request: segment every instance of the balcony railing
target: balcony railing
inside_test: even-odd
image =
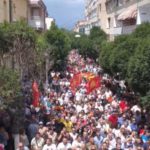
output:
[[[119,3],[117,7],[117,4],[115,3],[113,2],[115,1],[109,0],[106,2],[106,7],[107,13],[110,13],[118,11],[124,8],[126,8],[134,4],[141,2],[143,0],[131,0],[127,1],[121,0],[123,1]]]
[[[133,32],[136,28],[138,26],[134,25],[129,25],[131,26],[123,26],[122,29],[122,34],[129,34]]]
[[[112,35],[118,35],[122,34],[122,27],[114,27],[116,28],[111,28],[109,29],[109,33]]]
[[[120,27],[110,28],[108,32],[108,34],[113,35],[117,35],[126,34],[130,34],[135,30],[137,26],[136,25],[132,25],[130,26],[126,26]]]
[[[31,27],[38,29],[44,29],[45,28],[44,21],[43,22],[42,18],[35,16],[33,18],[32,16],[32,20],[31,18],[28,22]]]

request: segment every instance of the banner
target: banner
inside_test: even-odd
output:
[[[87,84],[87,94],[88,94],[97,88],[100,87],[100,77],[95,77],[91,79],[90,79],[88,83]]]
[[[38,87],[38,85],[36,81],[34,81],[32,85],[32,89],[33,99],[32,104],[34,107],[38,107],[39,105],[40,93]]]
[[[76,88],[81,84],[82,78],[81,73],[78,73],[73,76],[73,77],[70,81],[70,86],[72,91],[75,92]]]
[[[90,72],[85,72],[87,73],[82,73],[82,77],[89,81],[90,80],[96,76],[94,74]]]

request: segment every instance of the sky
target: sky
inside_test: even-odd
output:
[[[63,28],[72,29],[77,21],[84,18],[84,0],[44,0],[45,4],[47,7],[48,12],[49,16],[54,18],[56,20],[56,24],[60,27]]]

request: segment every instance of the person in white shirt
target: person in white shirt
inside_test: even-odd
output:
[[[81,139],[82,138],[78,135],[76,139],[76,140],[73,141],[72,146],[73,149],[81,148],[84,143],[83,142]]]
[[[52,139],[48,138],[46,141],[46,143],[43,148],[42,150],[56,150],[57,149],[55,144],[52,143]]]
[[[21,141],[18,145],[18,148],[15,150],[29,150],[29,148],[25,146],[24,145]]]
[[[42,150],[42,148],[44,144],[44,140],[41,136],[39,132],[38,131],[35,137],[35,139],[34,137],[31,141],[31,149],[34,150]]]
[[[63,138],[63,141],[62,142],[58,144],[57,149],[58,150],[66,150],[72,147],[70,143],[68,142],[67,138]]]
[[[76,139],[78,134],[76,132],[75,128],[72,128],[72,132],[69,133],[72,139],[75,140]]]

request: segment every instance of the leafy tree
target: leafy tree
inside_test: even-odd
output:
[[[7,23],[2,23],[4,24],[0,24],[0,54],[1,66],[5,66],[4,55],[10,51],[10,46],[12,46],[12,38],[10,34],[11,34],[11,29],[9,24]]]
[[[81,38],[77,40],[80,40],[78,41],[79,43],[79,53],[86,58],[86,57],[93,58],[94,58],[94,59],[98,56],[96,51],[94,50],[92,46],[93,46],[92,40],[89,39],[88,36],[82,35],[84,36],[79,37]]]
[[[137,27],[136,29],[131,36],[135,37],[136,38],[143,38],[141,39],[145,38],[150,37],[150,23],[146,22],[147,23],[144,23]]]
[[[2,68],[0,68],[0,103],[1,101],[0,109],[1,107],[5,108],[9,106],[13,101],[14,103],[14,99],[19,96],[20,96],[20,88],[21,90],[19,79],[19,74],[16,72],[10,69]]]
[[[113,73],[111,74],[116,74],[118,71],[127,82],[128,80],[129,85],[135,92],[140,94],[141,100],[139,103],[143,105],[145,107],[150,106],[149,94],[150,92],[150,76],[149,78],[150,70],[150,43],[149,45],[150,38],[150,23],[145,23],[141,25],[137,27],[137,28],[132,34],[128,35],[123,35],[116,37],[114,41],[112,42],[106,42],[102,43],[102,45],[99,57],[99,61],[103,68],[109,72]]]
[[[93,27],[90,32],[89,38],[93,40],[94,40],[98,39],[97,38],[102,40],[98,42],[100,42],[107,39],[107,35],[106,34],[103,30],[98,27]]]
[[[122,76],[125,77],[126,77],[127,72],[128,62],[130,58],[134,53],[135,50],[137,46],[138,41],[137,39],[133,39],[129,37],[125,36],[125,37],[123,36],[119,38],[121,39],[119,41],[117,38],[115,42],[114,40],[114,47],[115,48],[111,49],[110,62],[110,66],[112,73],[121,72]],[[127,40],[122,40],[125,39]]]
[[[103,42],[104,41],[108,40],[107,39],[107,36],[105,32],[101,29],[99,28],[101,27],[93,27],[90,32],[89,38],[92,40],[93,48],[97,53],[98,55],[99,53],[99,52],[101,49],[101,45]]]
[[[102,48],[100,52],[99,59],[99,63],[103,68],[104,69],[108,72],[111,73],[110,61],[110,57],[113,49],[114,47],[114,43],[112,42],[106,42],[108,41],[102,43]]]
[[[52,58],[54,63],[55,69],[62,69],[62,67],[64,63],[67,56],[68,52],[71,47],[70,45],[69,38],[62,30],[58,29],[58,28],[54,23],[51,28],[51,30],[49,30],[46,34],[46,40],[49,46],[49,50],[51,51],[50,54],[50,58]]]
[[[141,40],[140,38],[139,43],[139,44],[135,53],[133,57],[132,56],[129,62],[128,69],[128,80],[131,85],[135,90],[140,92],[143,96],[144,95],[149,91],[150,87],[150,75],[149,77],[150,71],[150,43],[149,45],[150,38],[146,38],[148,39]]]

